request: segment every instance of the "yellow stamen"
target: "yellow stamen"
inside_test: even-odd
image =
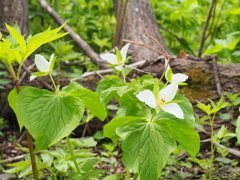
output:
[[[157,105],[159,106],[163,106],[165,104],[165,100],[158,98],[157,101]]]

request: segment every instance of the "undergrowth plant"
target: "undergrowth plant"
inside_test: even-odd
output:
[[[36,145],[34,152],[43,152],[52,156],[50,151],[45,150],[65,138],[68,147],[67,154],[62,151],[63,155],[55,157],[54,165],[57,171],[68,173],[68,166],[76,173],[75,179],[90,179],[92,176],[106,171],[97,172],[92,169],[94,163],[89,160],[83,162],[79,161],[77,152],[73,150],[73,142],[68,137],[71,133],[81,122],[86,107],[87,109],[86,114],[88,122],[95,116],[103,121],[107,116],[107,110],[106,106],[113,98],[119,102],[119,108],[111,121],[104,126],[104,136],[112,140],[113,146],[105,145],[108,150],[108,158],[114,155],[113,151],[119,140],[123,153],[122,161],[126,168],[126,179],[130,179],[131,174],[130,171],[135,173],[134,178],[156,180],[167,162],[169,155],[177,149],[177,144],[194,158],[200,147],[200,139],[198,133],[194,131],[195,125],[195,120],[192,105],[186,97],[178,94],[179,85],[187,85],[183,82],[189,77],[183,74],[173,74],[169,64],[170,59],[165,59],[165,76],[166,82],[150,75],[145,75],[127,82],[126,80],[125,63],[131,57],[127,57],[127,51],[130,44],[126,44],[120,51],[116,48],[116,55],[110,53],[101,55],[101,58],[107,60],[116,70],[120,72],[121,76],[107,76],[99,82],[96,92],[87,89],[73,81],[68,86],[62,87],[56,84],[51,74],[57,57],[53,53],[48,61],[40,54],[35,55],[35,62],[39,72],[35,72],[30,75],[30,81],[41,76],[49,76],[52,82],[54,88],[54,92],[29,86],[19,86],[17,82],[20,76],[21,68],[24,60],[43,44],[66,35],[66,33],[58,33],[62,27],[52,30],[49,29],[41,33],[34,36],[29,36],[25,41],[17,26],[11,27],[7,25],[10,35],[6,38],[2,38],[0,45],[0,58],[3,62],[12,76],[16,83],[16,88],[9,93],[8,100],[17,117],[20,129],[24,126],[33,137]],[[35,164],[36,171],[46,167],[49,162],[45,162],[39,166],[38,159]],[[16,76],[12,66],[12,62],[18,62],[19,66]],[[38,175],[33,170],[33,175],[34,179],[38,179]],[[49,170],[56,177],[56,173],[52,170]],[[25,161],[26,164],[30,164],[30,161]],[[34,155],[31,151],[29,155]],[[31,160],[31,164],[35,163]]]

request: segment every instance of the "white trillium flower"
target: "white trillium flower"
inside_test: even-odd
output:
[[[111,64],[114,65],[119,65],[115,67],[114,68],[116,69],[120,71],[121,71],[126,60],[128,48],[129,48],[130,43],[127,43],[120,51],[122,58],[122,60],[119,60],[116,55],[111,53],[105,54],[100,55],[101,59],[105,60]]]
[[[174,82],[179,83],[185,82],[188,78],[188,76],[184,74],[178,73],[176,74],[172,74],[172,76],[171,80],[168,80],[169,82],[174,83]],[[167,76],[168,71],[170,70],[170,66],[168,64],[167,69],[165,73],[165,78],[168,79]],[[165,59],[165,68],[168,62],[166,58]]]
[[[172,114],[178,118],[184,119],[184,115],[182,110],[178,104],[176,103],[167,103],[171,101],[172,101],[176,94],[178,89],[178,85],[176,82],[168,85],[158,93],[158,98],[156,99],[152,91],[148,90],[141,91],[136,97],[141,101],[146,103],[149,107],[153,108],[157,108],[158,107],[167,112],[171,114]]]
[[[53,53],[50,57],[50,60],[48,61],[44,58],[45,57],[39,54],[36,54],[35,57],[35,63],[39,71],[47,73],[51,71],[51,65],[54,58],[54,54]],[[38,76],[32,75],[30,77],[30,81],[31,81],[37,77]]]

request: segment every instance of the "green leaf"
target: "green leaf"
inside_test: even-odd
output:
[[[240,142],[240,115],[237,120],[236,127],[237,125],[236,130],[236,131],[238,142],[239,144]]]
[[[202,110],[208,115],[210,115],[211,104],[210,106],[210,104],[206,105],[205,105],[202,103],[198,101],[196,102],[198,103],[197,106],[198,108]]]
[[[80,168],[82,169],[80,170],[87,172],[91,169],[93,169],[93,165],[95,164],[93,160],[89,159],[87,160],[82,163]]]
[[[194,128],[195,127],[195,123],[194,110],[191,103],[190,102],[185,96],[181,95],[176,95],[174,99],[175,100],[181,100],[182,102],[178,104],[182,110],[184,114],[184,118],[190,126],[190,127]]]
[[[112,119],[109,123],[104,126],[104,134],[102,134],[106,137],[110,138],[115,146],[117,142],[119,140],[119,136],[116,133],[116,128],[122,124],[127,121],[132,121],[137,119],[144,120],[143,118],[139,117],[133,117],[129,116],[127,117],[120,117]]]
[[[101,80],[100,80],[98,84],[98,86],[96,90],[96,93],[98,93],[100,97],[103,101],[105,104],[109,104],[108,103],[114,96],[116,99],[117,95],[116,91],[111,91],[103,93],[102,92],[114,85],[121,84],[122,84],[122,81],[118,78],[105,78]]]
[[[221,139],[226,136],[227,132],[228,134],[227,126],[226,128],[223,124],[216,135],[219,139]]]
[[[6,27],[11,35],[13,36],[16,41],[20,46],[19,52],[20,51],[21,53],[21,57],[23,58],[19,59],[19,61],[20,64],[24,61],[23,56],[25,54],[26,50],[26,43],[23,36],[18,31],[12,27],[6,24]],[[16,24],[18,28],[18,26],[16,23],[15,26]]]
[[[93,177],[97,178],[94,180],[96,180],[100,179],[96,177],[100,176],[99,175],[103,173],[108,171],[109,170],[104,170],[99,169],[91,171],[88,175],[89,178],[95,178]]]
[[[68,162],[64,160],[60,161],[61,162],[54,161],[54,167],[59,171],[63,173],[66,173],[69,167]]]
[[[118,174],[114,174],[112,175],[107,176],[102,180],[118,180],[124,177],[124,175]]]
[[[32,87],[29,87],[24,89],[18,94],[16,102],[16,107],[19,117],[24,125],[36,141],[36,147],[35,151],[41,150],[46,148],[54,144],[63,138],[67,136],[78,126],[81,119],[83,115],[84,109],[84,105],[80,99],[76,97],[65,95],[61,95],[55,94],[46,90],[43,90]]]
[[[232,114],[230,113],[221,113],[220,116],[221,119],[226,120],[230,120],[232,118]]]
[[[167,162],[169,156],[172,151],[176,149],[176,143],[174,139],[171,135],[171,131],[170,127],[166,124],[162,123],[158,124],[154,122],[147,122],[149,121],[138,119],[136,116],[136,120],[128,121],[119,126],[116,131],[118,135],[122,138],[123,159],[122,157],[123,162],[126,167],[135,171],[139,173],[141,179],[146,179],[157,180],[160,173]]]
[[[101,120],[103,121],[107,116],[107,113],[106,106],[101,102],[98,94],[90,90],[82,88],[78,88],[72,91],[67,95],[72,96],[79,98],[84,104],[87,109]]]
[[[172,69],[171,68],[165,73],[165,77],[168,82],[171,82],[172,77],[173,73],[172,74]]]
[[[240,97],[238,97],[233,101],[233,105],[236,106],[240,104]]]
[[[120,104],[119,109],[114,117],[114,118],[122,116],[134,116],[145,117],[150,118],[151,117],[151,113],[150,109],[133,94],[135,92],[131,91],[124,94],[120,99]]]
[[[68,34],[68,32],[66,33],[58,33],[62,28],[65,24],[63,24],[63,25],[56,29],[50,30],[50,27],[45,31],[41,33],[37,34],[33,36],[30,35],[27,39],[27,48],[26,53],[23,59],[25,59],[30,55],[38,48],[42,45],[49,42],[60,38]]]
[[[159,124],[163,122],[167,124],[171,129],[172,133],[172,135],[176,140],[190,155],[194,157],[199,151],[200,149],[200,138],[198,133],[194,131],[194,129],[177,121],[170,119],[159,119],[161,120],[154,121],[154,122]]]
[[[13,110],[17,118],[18,124],[21,132],[23,125],[23,124],[18,115],[17,109],[16,106],[16,101],[18,93],[17,92],[15,87],[13,90],[12,89],[8,95],[8,101],[10,106]],[[31,87],[29,86],[21,86],[20,89],[21,90],[25,89],[23,88]]]
[[[69,93],[69,92],[78,88],[84,88],[82,85],[74,81],[71,81],[69,85],[68,86],[64,86],[60,91],[60,93]]]
[[[97,145],[97,142],[92,138],[94,137],[89,137],[91,138],[79,139],[80,140],[76,139],[70,139],[70,140],[74,146],[82,148],[83,147],[93,147]]]

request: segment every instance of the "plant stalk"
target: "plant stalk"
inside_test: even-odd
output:
[[[30,155],[31,163],[33,174],[34,180],[38,180],[38,175],[36,162],[35,155],[33,152],[34,152],[33,143],[31,135],[28,131],[27,128],[25,128],[26,134],[28,145]],[[15,82],[17,93],[20,93],[21,90],[20,89],[19,80],[17,80],[19,79],[15,80]]]
[[[211,135],[211,155],[210,160],[211,164],[210,162],[209,178],[211,180],[212,178],[213,165],[214,153],[215,150],[214,145],[214,137],[213,139],[214,133],[214,127],[213,127],[215,116],[215,112],[212,118],[212,120],[209,116],[210,121]]]
[[[72,144],[68,136],[66,137],[67,143],[67,145],[70,153],[75,166],[78,173],[79,174],[80,174],[80,170],[77,164],[77,162],[72,149]]]

